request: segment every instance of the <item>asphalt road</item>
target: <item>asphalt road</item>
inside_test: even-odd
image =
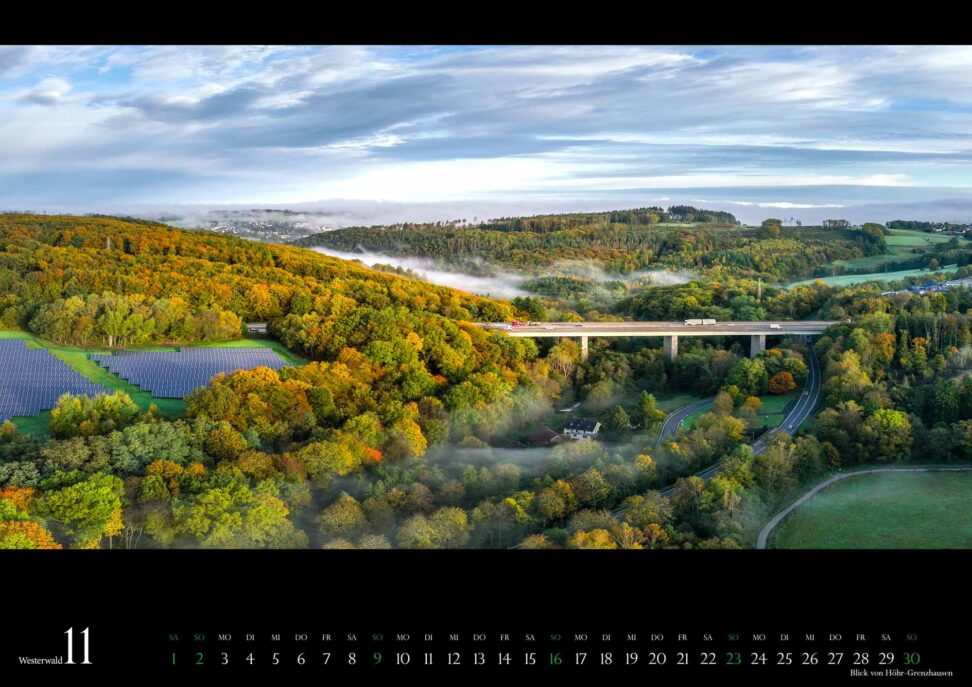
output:
[[[819,364],[811,348],[809,358],[809,371],[804,390],[786,416],[781,424],[767,432],[752,444],[753,452],[757,455],[766,449],[775,435],[781,432],[792,436],[812,413],[819,401],[821,393],[821,372]],[[720,467],[717,463],[702,470],[698,471],[695,475],[705,480],[710,478],[719,471]],[[674,411],[672,416],[696,404],[697,408],[687,411],[686,416],[698,408],[697,404],[711,403],[711,398],[688,405]],[[675,484],[659,490],[662,494],[668,496],[675,490]],[[684,417],[674,423],[671,433],[673,434]],[[614,515],[621,515],[626,509],[614,510]]]
[[[642,321],[552,323],[546,322],[518,326],[502,330],[511,335],[528,337],[591,336],[662,336],[669,335],[724,336],[761,334],[765,335],[806,334],[818,334],[836,322],[830,321],[741,321],[724,321],[708,325],[686,325],[682,322]],[[481,325],[496,329],[500,323]]]
[[[700,409],[712,404],[713,399],[712,397],[692,402],[673,411],[667,416],[663,424],[656,442],[655,446],[658,447],[665,441],[673,438],[681,424],[688,416]]]
[[[804,391],[799,397],[782,422],[775,428],[768,431],[752,444],[752,448],[755,455],[762,453],[779,433],[784,433],[791,436],[797,432],[800,426],[812,413],[818,403],[822,392],[821,377],[821,371],[817,360],[811,348],[809,358],[809,371]],[[695,473],[706,480],[719,471],[718,463],[697,473]]]

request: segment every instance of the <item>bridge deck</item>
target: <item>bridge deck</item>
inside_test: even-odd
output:
[[[800,335],[819,334],[837,322],[831,321],[776,321],[754,322],[719,322],[713,325],[687,325],[682,322],[629,322],[541,323],[518,326],[503,330],[511,336],[530,337],[611,337],[692,336],[739,336],[796,334]]]

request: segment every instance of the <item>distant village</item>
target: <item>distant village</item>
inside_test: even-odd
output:
[[[274,243],[286,243],[305,236],[330,229],[329,226],[305,222],[286,220],[235,220],[212,221],[207,228],[212,231],[258,241]]]
[[[884,291],[880,295],[887,296],[892,296],[901,293],[911,293],[921,295],[928,293],[941,292],[947,291],[951,288],[962,287],[972,287],[972,278],[959,279],[942,282],[927,282],[920,285],[913,285],[904,289]]]

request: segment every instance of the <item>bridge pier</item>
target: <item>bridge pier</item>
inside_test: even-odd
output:
[[[678,353],[678,336],[671,335],[673,336],[665,336],[663,339],[663,347],[665,355],[670,361],[674,361],[677,357]]]
[[[764,351],[766,346],[766,334],[760,334],[758,335],[751,335],[750,352],[750,357],[753,358],[757,357],[760,353]]]
[[[583,362],[587,362],[589,358],[589,336],[580,336],[581,352],[581,359]]]

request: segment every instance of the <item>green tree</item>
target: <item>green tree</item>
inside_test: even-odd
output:
[[[463,546],[469,540],[470,526],[466,512],[459,508],[444,506],[430,516],[419,514],[409,517],[399,530],[397,537],[399,545],[405,548],[431,549],[436,548],[455,548]]]
[[[317,520],[320,531],[324,538],[352,538],[363,532],[368,526],[367,518],[357,499],[343,491],[338,499],[323,510]]]
[[[731,415],[734,407],[733,397],[725,391],[720,391],[715,397],[713,401],[713,412],[722,417],[727,417]]]
[[[781,492],[794,486],[796,482],[794,474],[794,446],[785,442],[778,442],[769,446],[761,453],[755,457],[753,464],[753,473],[757,486],[761,487],[768,493],[773,494]]]
[[[908,457],[912,441],[912,429],[907,414],[901,411],[890,409],[879,409],[863,421],[860,430],[859,445],[863,460],[868,462],[901,460]]]
[[[295,530],[287,517],[289,510],[279,496],[263,491],[255,491],[243,484],[233,484],[229,486],[209,489],[172,505],[175,533],[196,538],[203,546],[219,548],[290,548],[307,546],[307,539],[303,532]]]
[[[657,407],[657,401],[654,395],[647,391],[642,391],[639,400],[639,409],[641,416],[641,420],[645,429],[650,432],[655,430],[660,423],[665,419],[666,413]]]
[[[97,548],[105,537],[111,537],[120,533],[123,527],[121,497],[124,490],[123,483],[118,477],[99,473],[65,487],[48,492],[43,498],[39,508],[44,517],[50,520],[70,538],[73,548]]]
[[[527,314],[530,320],[537,321],[545,321],[547,318],[546,310],[540,298],[532,297],[517,297],[512,300],[512,305],[519,310]]]
[[[671,520],[673,512],[672,507],[667,497],[656,491],[649,491],[642,495],[635,495],[627,498],[621,505],[626,509],[623,516],[624,520],[636,527],[643,529],[652,524],[665,525]]]
[[[58,438],[104,434],[123,428],[138,419],[140,410],[136,403],[123,391],[117,391],[111,394],[99,394],[93,397],[65,394],[60,397],[55,408],[51,411],[50,428],[52,435]]]
[[[761,225],[761,235],[765,238],[777,238],[781,236],[782,231],[781,229],[782,221],[778,219],[765,219]]]
[[[627,433],[630,429],[630,417],[626,410],[621,405],[617,405],[609,417],[608,424],[610,429],[618,433]]]

